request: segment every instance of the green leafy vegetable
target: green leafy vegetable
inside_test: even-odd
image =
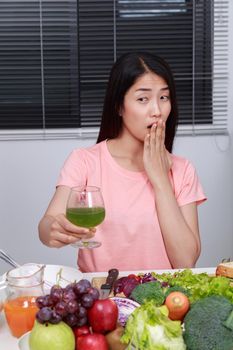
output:
[[[232,310],[230,314],[224,323],[224,326],[228,328],[229,330],[233,331],[233,310]],[[233,309],[233,305],[232,308]]]
[[[229,300],[221,296],[210,296],[196,301],[191,307],[191,309],[184,318],[184,339],[188,349],[191,350],[233,350],[233,331],[231,327],[233,328],[233,321],[232,314],[233,304],[231,304]]]
[[[133,311],[133,313],[129,316],[124,333],[121,339],[122,343],[129,343],[130,347],[133,345],[136,350],[185,350],[186,348],[182,335],[181,322],[179,321],[173,321],[168,318],[168,310],[165,305],[157,307],[153,300],[150,300]]]
[[[157,282],[149,282],[142,284],[137,285],[133,290],[130,295],[130,298],[136,301],[141,304],[152,299],[153,299],[156,305],[158,306],[162,305],[165,299],[164,295],[160,282],[156,281]]]
[[[218,295],[223,296],[233,302],[233,290],[230,279],[222,276],[210,276],[206,273],[196,274],[189,269],[182,270],[174,273],[165,273],[161,274],[153,273],[153,276],[157,278],[161,281],[167,282],[171,286],[180,286],[186,289],[189,294],[189,298],[191,303],[202,298],[212,295]]]

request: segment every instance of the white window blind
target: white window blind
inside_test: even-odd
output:
[[[149,51],[165,58],[169,63],[174,73],[177,89],[180,117],[178,132],[183,134],[198,133],[223,133],[227,131],[228,40],[228,12],[229,0],[96,0],[1,0],[0,5],[0,139],[71,138],[75,137],[96,136],[100,122],[104,95],[109,72],[114,60],[123,53],[130,51]]]
[[[196,134],[211,134],[226,133],[227,131],[228,96],[228,72],[229,68],[228,55],[228,45],[229,39],[228,35],[229,27],[228,13],[229,9],[229,0],[214,0],[212,3],[212,12],[211,16],[212,20],[211,24],[212,36],[210,44],[211,46],[211,56],[212,65],[211,74],[206,74],[206,79],[210,79],[212,82],[212,111],[213,115],[211,124],[200,124],[196,123],[196,118],[195,103],[193,106],[193,115],[192,122],[188,125],[179,125],[178,129],[178,133],[183,134],[190,134],[190,132]],[[198,79],[198,75],[196,71],[195,63],[193,69],[194,77]],[[194,87],[193,95],[195,93],[195,80],[193,81]],[[193,50],[195,52],[195,46]]]

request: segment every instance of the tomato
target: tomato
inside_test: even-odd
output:
[[[118,317],[118,308],[115,302],[111,299],[99,299],[94,302],[93,306],[89,309],[88,310],[88,319],[89,323],[92,328],[93,332],[102,333],[106,333],[106,332],[114,330],[116,328]]]
[[[169,318],[172,320],[182,320],[185,315],[188,311],[190,306],[190,304],[189,300],[187,296],[181,292],[177,291],[173,291],[175,292],[171,292],[167,297],[165,301],[165,305],[166,305],[169,311]]]

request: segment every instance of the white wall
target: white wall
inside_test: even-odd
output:
[[[38,239],[37,228],[39,220],[43,214],[52,195],[57,177],[64,160],[73,148],[90,145],[96,141],[90,140],[10,141],[0,141],[0,247],[8,252],[21,263],[32,261],[37,262],[61,264],[75,266],[76,262],[76,254],[74,248],[68,247],[61,249],[53,249],[43,246]],[[233,258],[233,147],[232,143],[233,131],[233,65],[229,71],[229,128],[230,136],[195,136],[191,137],[181,136],[176,138],[174,153],[187,157],[194,163],[208,198],[207,202],[199,207],[200,227],[202,242],[202,253],[197,266],[215,266],[222,258],[229,257]],[[229,62],[233,62],[233,40],[230,40]],[[9,267],[0,261],[0,274]],[[232,1],[231,4],[230,19],[229,23],[232,23]],[[231,39],[233,36],[233,28],[231,28]]]
[[[176,144],[176,153],[183,155],[192,160],[196,168],[205,192],[209,200],[199,207],[200,228],[202,243],[202,252],[197,265],[200,266],[214,266],[220,262],[223,258],[233,257],[233,148],[229,137],[218,137],[211,136],[207,137],[178,138]]]
[[[10,253],[21,263],[32,261],[61,264],[75,266],[76,260],[76,254],[74,248],[53,249],[43,246],[38,239],[37,226],[39,220],[43,214],[52,195],[60,167],[70,150],[76,147],[92,144],[94,140],[89,140],[84,142],[72,140],[62,141],[32,141],[0,142],[0,162],[1,166],[0,181],[0,218],[1,222],[0,231],[0,247]],[[208,198],[207,202],[199,207],[200,219],[200,227],[202,239],[202,253],[197,266],[214,266],[224,257],[233,257],[233,155],[232,145],[224,151],[218,149],[228,140],[220,139],[210,136],[197,136],[195,137],[177,137],[175,148],[176,153],[189,158],[195,165]],[[0,271],[6,269],[6,265],[0,261]]]

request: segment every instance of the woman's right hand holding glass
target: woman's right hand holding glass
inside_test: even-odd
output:
[[[51,247],[59,248],[67,245],[72,244],[82,239],[89,239],[93,237],[95,233],[96,229],[94,228],[86,228],[77,226],[73,224],[68,220],[64,214],[59,214],[55,216],[47,215],[45,217],[47,223],[50,227],[48,240],[47,244]],[[46,222],[43,223],[46,224]]]

